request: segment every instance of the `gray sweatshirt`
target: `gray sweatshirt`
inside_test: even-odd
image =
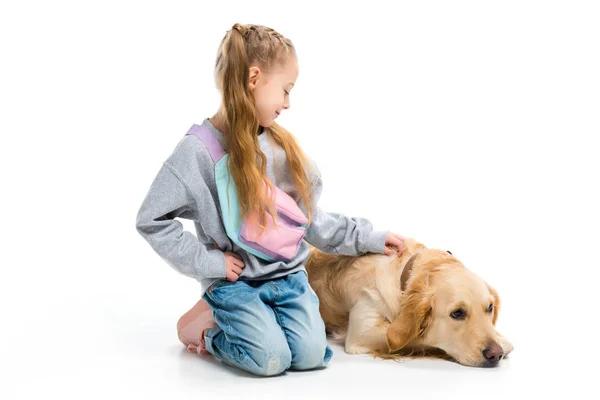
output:
[[[234,252],[241,257],[245,266],[239,280],[263,280],[276,278],[305,269],[305,263],[309,255],[309,248],[306,242],[325,252],[349,255],[360,255],[369,252],[383,254],[387,231],[374,231],[370,221],[363,218],[350,218],[341,214],[323,211],[317,205],[322,189],[322,179],[315,163],[315,174],[309,177],[313,191],[311,202],[313,210],[313,219],[297,254],[292,260],[271,262],[257,257],[238,246],[227,235],[222,220],[214,174],[214,163],[208,151],[200,139],[193,135],[186,136],[182,138],[170,156],[166,159],[150,187],[137,214],[136,229],[162,259],[177,271],[200,282],[202,295],[215,282],[226,278],[224,251]],[[303,212],[307,213],[300,195],[294,188],[293,180],[284,150],[268,137],[268,131],[264,130],[258,137],[260,148],[267,156],[267,176],[274,184],[293,198]],[[225,137],[206,119],[201,123],[212,131],[227,152]],[[196,235],[186,230],[177,218],[187,219],[194,222]]]

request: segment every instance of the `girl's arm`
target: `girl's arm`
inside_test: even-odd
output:
[[[198,207],[189,189],[169,163],[165,162],[153,182],[138,212],[136,220],[136,229],[162,259],[177,271],[189,277],[197,279],[226,277],[225,257],[223,251],[212,248],[208,249],[195,235],[183,229],[183,225],[174,218],[178,217],[198,221]]]

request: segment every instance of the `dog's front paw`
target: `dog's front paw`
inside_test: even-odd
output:
[[[504,357],[507,357],[514,349],[512,343],[505,338],[501,336],[500,341],[500,346],[502,347],[504,355]]]
[[[368,354],[371,350],[365,347],[355,344],[350,345],[346,344],[345,347],[345,352],[349,354]]]

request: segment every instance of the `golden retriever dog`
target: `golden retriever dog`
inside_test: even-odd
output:
[[[453,360],[463,365],[479,367],[493,367],[513,349],[513,345],[496,331],[495,326],[500,308],[500,299],[497,291],[469,270],[448,251],[428,248],[412,239],[406,238],[404,251],[400,257],[369,253],[359,257],[324,253],[313,247],[306,265],[310,284],[320,300],[320,311],[330,339],[343,341],[347,354],[368,354],[383,358],[430,356]]]

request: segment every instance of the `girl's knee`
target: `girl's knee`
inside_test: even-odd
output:
[[[290,368],[292,360],[292,355],[288,345],[282,345],[284,346],[267,347],[267,351],[255,356],[253,361],[256,364],[253,372],[258,375],[267,376],[271,376],[278,375]]]
[[[329,347],[326,338],[307,338],[306,340],[302,340],[294,346],[295,350],[292,363],[291,368],[298,370],[306,370],[324,367],[327,365],[333,354],[332,350]]]

